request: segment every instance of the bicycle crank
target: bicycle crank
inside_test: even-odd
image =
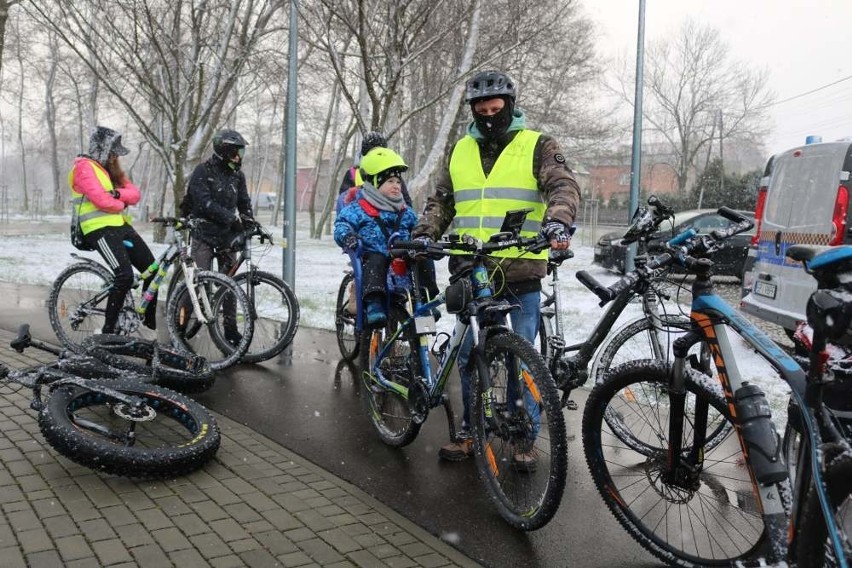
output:
[[[428,390],[424,382],[418,379],[414,383],[408,390],[408,399],[409,409],[412,421],[416,424],[422,424],[427,418],[429,410],[429,395]]]

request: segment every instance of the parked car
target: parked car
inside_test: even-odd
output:
[[[647,246],[653,249],[655,241],[665,241],[686,230],[692,228],[700,234],[707,234],[716,229],[728,228],[732,222],[718,214],[715,209],[684,210],[675,214],[673,224],[663,224],[662,230],[654,234],[648,241]],[[726,242],[724,248],[714,255],[714,274],[742,278],[747,253],[754,235],[754,230],[731,237]],[[594,250],[594,263],[620,273],[624,272],[627,249],[621,242],[622,230],[605,234],[599,238]],[[647,251],[644,243],[640,243],[636,254],[643,254]],[[754,213],[746,211],[739,212],[753,219]]]
[[[799,321],[805,320],[807,301],[817,287],[816,279],[804,272],[800,263],[786,258],[786,249],[795,244],[804,244],[834,246],[852,244],[850,200],[852,161],[852,143],[847,139],[838,142],[805,144],[774,155],[768,161],[758,194],[757,209],[757,229],[743,279],[741,309],[747,313],[780,325],[790,334],[795,330]]]
[[[272,193],[259,193],[254,197],[253,202],[253,210],[257,211],[263,209],[273,210],[275,206],[276,200],[276,194]]]

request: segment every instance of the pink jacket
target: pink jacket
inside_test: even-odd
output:
[[[109,192],[111,188],[105,188],[99,180],[93,168],[98,168],[102,171],[107,172],[96,160],[83,156],[78,156],[75,160],[72,170],[73,174],[73,190],[84,195],[99,209],[105,211],[113,213],[120,213],[128,206],[137,204],[141,197],[139,188],[128,180],[122,187],[113,188],[120,192],[118,200]]]

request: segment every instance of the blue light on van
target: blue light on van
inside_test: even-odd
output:
[[[805,144],[808,145],[808,144],[821,143],[822,141],[822,137],[818,135],[808,135],[806,138]]]

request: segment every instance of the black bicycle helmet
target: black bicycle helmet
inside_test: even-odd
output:
[[[242,148],[248,146],[248,142],[244,139],[240,133],[232,129],[222,129],[215,134],[213,140],[213,150],[219,156],[224,159],[229,159]]]
[[[493,98],[503,96],[509,97],[514,101],[517,96],[517,89],[516,84],[510,76],[504,73],[494,70],[480,71],[467,81],[465,93],[465,100],[469,103],[479,99]]]
[[[372,149],[378,147],[387,147],[387,141],[384,135],[380,132],[374,131],[370,131],[365,134],[361,143],[361,148],[360,155],[364,156]]]

